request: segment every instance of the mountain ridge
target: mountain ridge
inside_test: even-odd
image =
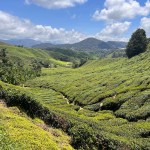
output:
[[[85,39],[79,42],[71,44],[59,44],[55,45],[50,43],[44,43],[32,46],[32,47],[37,48],[43,49],[52,48],[62,48],[75,50],[80,51],[93,52],[100,51],[106,49],[104,50],[112,49],[116,49],[125,48],[127,43],[126,42],[112,41],[105,42],[101,40],[99,40],[95,38],[89,38]]]
[[[127,47],[126,46],[127,42],[117,41],[107,41],[107,42],[91,37],[78,42],[71,44],[54,44],[50,42],[47,42],[43,43],[43,42],[31,39],[16,39],[4,40],[0,40],[2,42],[13,45],[17,45],[27,47],[38,48],[42,49],[53,48],[57,48],[70,49],[78,51],[95,52],[103,50],[118,49]]]

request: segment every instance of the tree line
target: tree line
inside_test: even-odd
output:
[[[25,67],[24,63],[20,60],[19,59],[14,61],[14,60],[7,56],[7,53],[5,48],[1,48],[3,49],[0,49],[0,80],[2,80],[2,81],[16,85],[24,82],[27,80],[40,75],[41,73],[41,66],[35,61],[37,60],[32,61],[32,63],[28,66]]]

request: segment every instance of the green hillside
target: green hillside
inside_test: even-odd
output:
[[[2,99],[6,102],[8,106],[17,106],[25,111],[29,116],[33,118],[37,117],[41,119],[46,123],[56,128],[60,128],[72,137],[72,144],[75,149],[85,149],[89,150],[100,149],[110,149],[117,150],[121,149],[134,150],[149,150],[150,146],[150,76],[149,78],[150,70],[150,48],[145,52],[131,59],[123,58],[108,58],[97,60],[93,60],[89,61],[81,67],[76,69],[68,68],[43,68],[41,76],[26,82],[25,87],[11,85],[1,82],[0,97]]]
[[[27,64],[31,64],[29,63],[34,60],[40,61],[44,63],[49,63],[49,64],[53,63],[53,57],[49,55],[49,53],[48,52],[44,50],[27,48],[14,46],[2,45],[0,43],[0,49],[5,48],[9,58],[11,59],[15,59],[16,62],[18,58],[19,60],[21,59],[25,65]],[[55,64],[60,64],[59,62]],[[66,63],[67,65],[67,62]]]
[[[26,48],[18,46],[14,46],[2,44],[0,44],[0,79],[5,82],[15,84],[19,84],[24,82],[35,77],[40,76],[42,67],[46,68],[63,67],[78,67],[84,64],[87,60],[92,58],[89,54],[76,52],[69,50],[57,49],[45,50],[30,48]]]
[[[44,150],[49,149],[58,150],[62,149],[73,150],[69,143],[70,143],[70,138],[65,134],[61,131],[56,129],[51,128],[45,125],[44,122],[36,118],[33,120],[28,117],[15,107],[13,107],[7,108],[4,103],[0,100],[0,111],[1,109],[0,118],[1,118],[0,125],[0,150],[8,150],[13,149],[18,150],[18,149],[22,150],[26,149],[27,150],[31,150],[31,149],[35,150],[39,150],[43,149]]]
[[[56,65],[65,67],[70,65],[71,67],[73,62],[79,62],[83,59],[92,58],[94,57],[86,53],[82,52],[77,52],[67,49],[52,48],[47,50],[38,49],[32,48],[27,48],[18,46],[14,46],[2,44],[0,42],[0,49],[6,49],[6,50],[8,57],[14,61],[18,61],[21,59],[22,62],[23,60],[24,65],[27,65],[31,63],[31,62],[36,60],[37,62],[41,63],[41,65],[45,66],[47,65],[54,66]]]

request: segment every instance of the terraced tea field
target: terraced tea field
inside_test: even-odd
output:
[[[28,82],[26,85],[32,87],[37,87],[49,89],[53,89],[61,93],[66,96],[69,100],[69,102],[87,109],[94,111],[105,110],[109,110],[113,112],[117,117],[125,118],[130,121],[136,121],[139,119],[144,119],[144,120],[148,118],[150,113],[150,105],[149,101],[150,95],[150,76],[149,78],[150,70],[150,53],[148,52],[129,60],[125,58],[117,59],[104,59],[87,63],[86,65],[78,69],[63,69],[65,68],[59,69],[43,69],[43,76]]]
[[[17,150],[30,149],[35,149],[39,150],[44,149],[51,149],[55,150],[66,149],[73,150],[73,149],[70,145],[70,138],[60,130],[51,128],[44,124],[44,122],[38,118],[32,119],[28,117],[18,109],[19,108],[13,107],[7,108],[4,103],[5,102],[0,101],[0,111],[1,109],[0,118],[1,118],[0,123],[0,150],[8,150],[13,149]]]
[[[150,69],[150,51],[148,51],[131,59],[121,58],[114,59],[110,58],[90,61],[83,66],[77,69],[65,68],[60,68],[42,69],[42,76],[26,82],[25,86],[15,86],[0,82],[1,88],[1,96],[9,106],[17,106],[21,108],[29,115],[33,118],[38,117],[53,127],[60,128],[72,137],[72,144],[75,149],[112,149],[116,150],[129,149],[150,150]]]

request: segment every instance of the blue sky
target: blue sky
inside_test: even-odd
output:
[[[0,2],[0,39],[21,39],[28,38],[38,40],[45,42],[60,43],[74,43],[89,37],[94,37],[98,39],[106,41],[111,40],[127,41],[133,32],[138,28],[143,28],[146,30],[148,37],[150,34],[150,0],[138,0],[140,1],[132,0],[14,0],[4,0]]]

